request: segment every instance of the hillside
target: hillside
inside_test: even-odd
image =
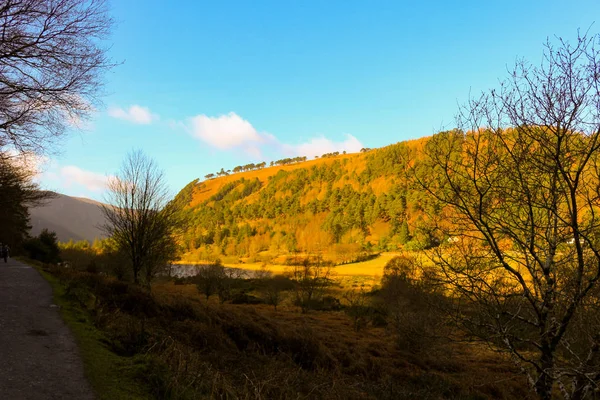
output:
[[[175,200],[189,224],[183,237],[184,257],[188,261],[212,259],[222,257],[228,262],[234,262],[236,258],[245,261],[271,262],[275,259],[299,253],[321,254],[337,262],[354,262],[360,255],[377,251],[393,251],[404,248],[417,249],[429,247],[436,241],[426,215],[435,213],[435,205],[429,204],[420,188],[413,181],[408,171],[411,166],[418,168],[418,161],[427,138],[404,142],[356,154],[330,155],[313,160],[231,174],[203,181],[196,180],[187,185],[177,196]]]
[[[32,227],[30,233],[35,236],[40,233],[42,229],[46,228],[56,233],[59,240],[65,242],[71,240],[77,241],[82,240],[92,241],[97,238],[105,237],[99,227],[103,223],[104,219],[100,207],[101,203],[89,199],[72,197],[61,194],[56,194],[56,196],[43,206],[30,209],[30,223]]]

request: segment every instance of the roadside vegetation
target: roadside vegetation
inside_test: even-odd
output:
[[[60,308],[61,316],[73,334],[81,354],[86,376],[99,400],[133,400],[150,398],[151,395],[138,377],[144,372],[145,359],[141,357],[123,357],[116,353],[106,346],[106,333],[96,327],[93,316],[86,307],[74,300],[78,295],[73,293],[69,286],[55,274],[51,273],[53,269],[50,264],[45,263],[27,258],[20,258],[25,262],[36,267],[53,288],[54,303]]]
[[[197,276],[189,278],[158,277],[149,288],[120,280],[109,274],[113,268],[96,260],[92,248],[76,250],[103,268],[91,273],[74,267],[48,266],[47,270],[62,286],[67,299],[88,315],[88,320],[104,337],[102,346],[122,358],[130,359],[136,370],[144,372],[134,378],[155,398],[298,398],[374,398],[381,399],[416,398],[527,398],[527,385],[507,359],[476,343],[467,344],[447,339],[452,335],[460,335],[437,310],[443,297],[434,290],[426,289],[404,270],[413,262],[411,258],[395,259],[387,268],[382,285],[374,290],[358,290],[336,286],[316,264],[284,276],[276,275],[265,269],[254,278],[240,276],[216,262]],[[65,260],[77,252],[71,249],[62,253]]]

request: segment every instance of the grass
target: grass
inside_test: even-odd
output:
[[[82,357],[84,365],[85,375],[99,400],[128,400],[147,399],[151,397],[144,386],[139,383],[138,377],[145,364],[145,360],[141,357],[136,358],[119,356],[106,347],[104,334],[95,328],[88,312],[68,298],[65,285],[56,277],[44,270],[44,266],[37,262],[26,259],[19,260],[35,267],[50,284],[53,290],[54,298],[54,303],[60,307],[61,316],[74,336]]]
[[[352,320],[342,311],[300,313],[290,302],[276,311],[264,304],[219,304],[215,296],[207,302],[193,284],[161,280],[153,284],[151,291],[107,276],[57,267],[39,268],[53,286],[56,300],[81,349],[88,378],[101,399],[132,399],[149,398],[172,399],[221,398],[265,399],[269,398],[380,399],[442,398],[473,399],[527,397],[526,384],[507,360],[483,347],[435,341],[425,352],[416,353],[389,327],[372,324],[357,332],[353,327]],[[371,261],[371,270],[376,270],[379,266]]]
[[[314,340],[332,361],[334,369],[344,376],[352,376],[356,385],[373,385],[385,391],[366,391],[365,397],[405,399],[412,398],[484,399],[491,398],[529,398],[524,379],[518,375],[508,360],[480,344],[444,343],[420,354],[413,354],[397,344],[393,334],[386,328],[371,326],[359,332],[353,330],[351,320],[342,312],[314,312],[303,314],[297,311],[297,307],[286,304],[276,310],[266,305],[219,305],[217,301],[211,301],[207,306],[229,313],[239,313],[273,325],[286,332],[290,332],[297,327],[308,327]],[[163,282],[154,286],[153,291],[160,299],[174,295],[185,297],[201,305],[207,304],[198,293],[194,285]],[[324,392],[324,398],[329,398],[330,393]]]
[[[381,277],[385,266],[389,260],[390,260],[401,253],[385,252],[387,253],[382,253],[377,257],[371,260],[365,261],[363,262],[347,264],[335,267],[335,270],[338,275],[349,276],[366,276]]]

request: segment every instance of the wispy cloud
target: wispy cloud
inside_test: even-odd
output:
[[[364,146],[357,138],[349,134],[345,134],[346,139],[342,141],[335,141],[322,136],[313,138],[306,142],[294,145],[286,144],[282,145],[283,149],[288,153],[293,155],[306,156],[310,158],[327,153],[338,151],[340,152],[345,151],[349,153],[359,152]]]
[[[58,178],[66,188],[76,184],[80,185],[93,192],[100,192],[105,189],[110,177],[100,174],[82,169],[76,166],[71,165],[60,168],[58,175]]]
[[[159,119],[158,115],[152,114],[148,108],[137,105],[132,105],[126,110],[121,108],[115,107],[109,108],[108,115],[114,118],[125,120],[137,124],[147,125]]]
[[[249,121],[244,119],[234,112],[213,117],[202,114],[189,118],[185,125],[192,136],[220,150],[240,149],[253,158],[262,158],[263,150],[267,147],[273,152],[311,157],[337,151],[358,152],[364,145],[354,136],[347,134],[344,141],[335,141],[322,136],[315,137],[306,142],[298,144],[284,143],[273,135],[265,132],[259,132]]]

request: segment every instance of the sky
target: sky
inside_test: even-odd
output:
[[[194,179],[239,165],[296,156],[310,156],[336,151],[358,152],[362,147],[375,148],[453,128],[456,110],[469,96],[498,86],[519,57],[539,65],[546,40],[558,37],[573,41],[579,29],[600,34],[600,2],[594,0],[546,1],[356,1],[350,0],[290,1],[112,0],[109,13],[116,22],[109,44],[108,56],[118,65],[104,76],[104,103],[80,129],[73,129],[61,142],[55,153],[44,160],[39,178],[42,187],[69,195],[104,200],[106,179],[117,172],[127,153],[140,149],[162,167],[173,195]]]

